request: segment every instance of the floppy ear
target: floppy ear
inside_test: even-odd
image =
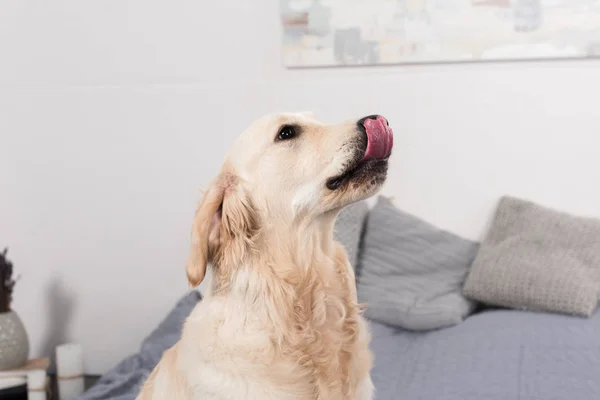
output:
[[[249,199],[244,193],[238,179],[230,174],[222,174],[208,190],[194,217],[190,253],[186,268],[187,277],[190,284],[194,287],[199,285],[205,277],[207,264],[211,263],[217,267],[226,267],[222,264],[229,264],[242,261],[247,252],[253,248],[253,240],[258,231],[258,224],[257,215]]]
[[[212,242],[218,234],[219,217],[218,214],[222,205],[224,192],[217,185],[213,184],[206,193],[194,217],[191,235],[191,245],[190,252],[186,267],[187,278],[190,284],[194,287],[198,286],[204,279],[207,265],[211,260],[210,249],[215,245],[209,245],[209,236]]]

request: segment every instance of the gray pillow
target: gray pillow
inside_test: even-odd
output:
[[[474,303],[462,297],[461,290],[465,277],[477,251],[477,244],[440,229],[420,219],[398,210],[387,199],[380,197],[368,216],[359,269],[358,288],[359,301],[366,303],[366,316],[374,320],[412,330],[427,330],[445,327],[459,323],[474,309]]]
[[[510,197],[502,197],[490,230],[479,252],[464,286],[464,295],[488,304],[535,311],[545,311],[590,317],[596,307],[600,289],[600,220],[573,216],[543,207],[530,202]]]
[[[349,260],[354,269],[356,270],[356,262],[358,255],[360,242],[365,218],[368,212],[368,205],[364,200],[347,206],[340,212],[337,218],[334,229],[334,238],[343,245],[348,255]]]

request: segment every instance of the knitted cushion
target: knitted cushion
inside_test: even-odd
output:
[[[491,228],[481,247],[464,286],[464,295],[488,304],[537,311],[546,311],[590,317],[596,307],[600,289],[600,220],[573,216],[546,208],[529,202],[505,196],[500,202]]]

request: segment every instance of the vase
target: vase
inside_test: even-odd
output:
[[[26,331],[24,326],[17,314],[13,311],[0,313],[0,370],[7,370],[22,367],[27,362],[29,354],[29,343]]]

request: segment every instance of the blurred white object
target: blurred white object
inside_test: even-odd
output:
[[[78,396],[84,392],[84,379],[83,356],[82,349],[79,344],[66,344],[56,347],[56,353],[57,379],[58,383],[59,400],[69,400]]]
[[[28,400],[46,400],[47,397],[46,392],[46,370],[34,370],[27,373],[27,382]]]
[[[15,377],[3,377],[0,381],[0,390],[17,387],[26,384],[26,377],[17,376]]]

